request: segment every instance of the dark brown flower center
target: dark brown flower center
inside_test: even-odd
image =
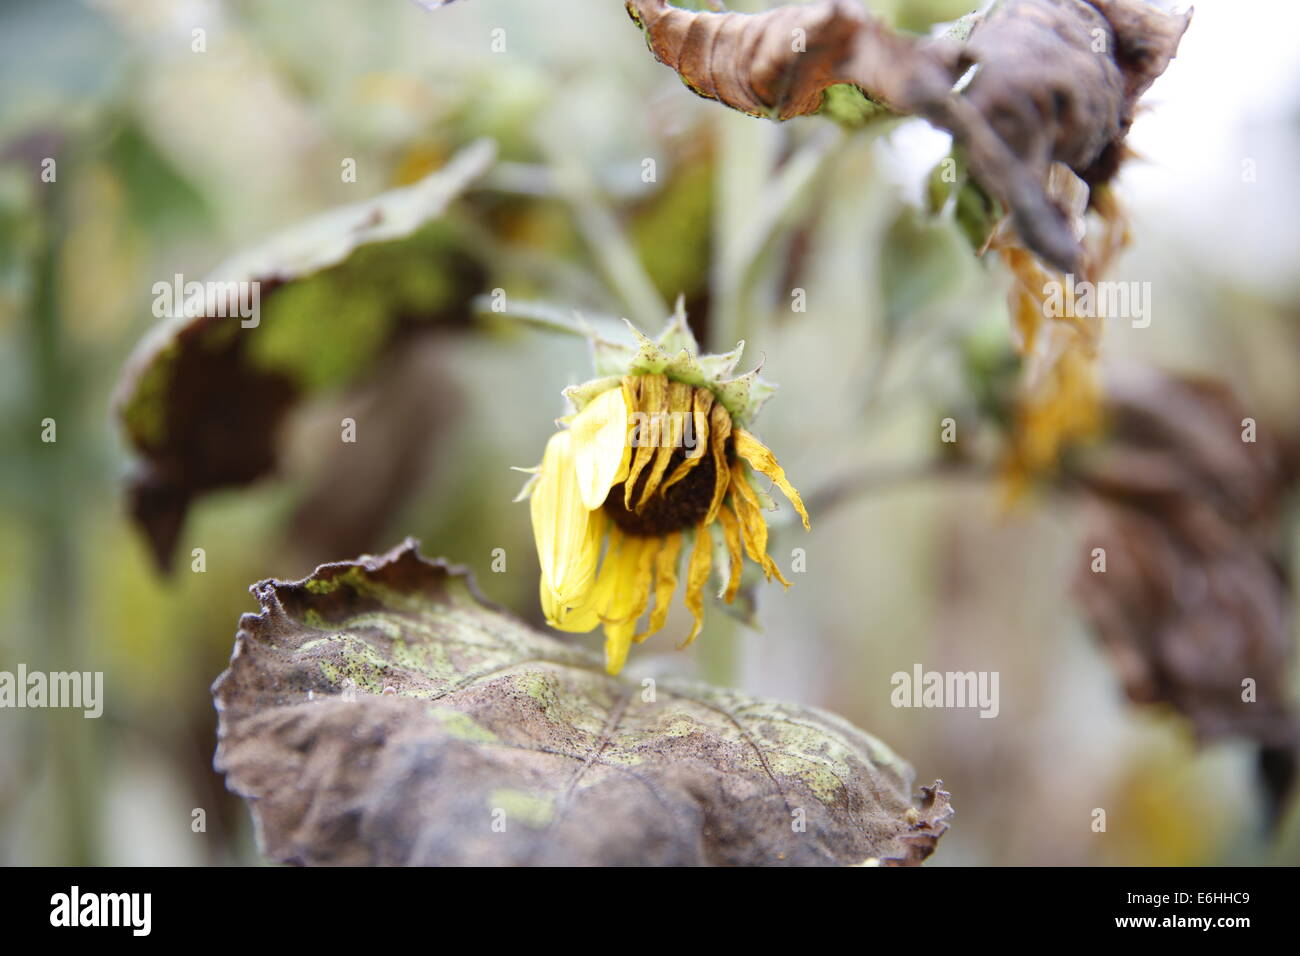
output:
[[[707,513],[713,497],[717,474],[713,453],[706,448],[700,461],[681,479],[666,489],[657,489],[639,513],[625,508],[625,482],[613,486],[603,505],[605,511],[618,527],[627,534],[642,536],[661,536],[696,525]],[[638,501],[652,469],[646,466],[638,476],[631,500]],[[685,457],[683,449],[676,449],[664,476],[671,476]]]

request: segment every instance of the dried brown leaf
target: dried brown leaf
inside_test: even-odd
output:
[[[852,81],[872,99],[888,105],[897,100],[909,102],[916,96],[907,89],[907,77],[917,69],[913,42],[893,32],[851,0],[821,0],[803,5],[787,5],[759,14],[687,11],[672,6],[664,0],[627,0],[629,15],[644,29],[648,45],[657,59],[677,71],[686,85],[696,93],[748,114],[782,120],[819,111],[827,87]]]
[[[1230,391],[1215,383],[1151,374],[1115,377],[1109,384],[1112,437],[1102,450],[1077,466],[1076,475],[1090,492],[1085,556],[1075,587],[1082,606],[1114,663],[1129,698],[1138,703],[1165,703],[1187,717],[1202,740],[1244,735],[1261,743],[1273,796],[1280,800],[1290,786],[1298,731],[1287,678],[1292,654],[1290,578],[1279,550],[1281,507],[1295,480],[1278,440],[1261,428],[1254,443],[1241,441],[1245,409]],[[1105,572],[1092,570],[1094,547],[1105,549]],[[1254,681],[1255,700],[1242,699],[1246,679]]]
[[[146,536],[160,569],[168,570],[189,507],[195,499],[214,490],[248,484],[272,472],[279,460],[286,418],[295,405],[311,395],[364,382],[380,362],[416,334],[469,321],[471,298],[481,290],[483,265],[428,228],[462,190],[494,161],[495,147],[484,140],[471,145],[423,181],[313,218],[220,266],[208,278],[215,292],[186,302],[190,315],[179,309],[147,335],[128,360],[117,387],[114,405],[138,464],[127,490],[131,514]],[[237,302],[228,301],[237,282],[257,284],[261,316],[240,319]],[[401,282],[403,275],[441,273],[442,283]]]
[[[653,688],[609,676],[596,655],[533,629],[478,599],[465,572],[421,558],[410,541],[385,555],[324,566],[300,583],[263,582],[252,589],[264,609],[243,618],[229,669],[213,685],[221,725],[217,764],[231,788],[249,801],[264,852],[274,860],[306,864],[595,864],[730,865],[918,863],[932,852],[953,811],[938,783],[913,801],[911,770],[883,744],[830,714],[723,690],[662,680]]]
[[[779,7],[762,14],[695,12],[676,9],[663,0],[627,0],[628,11],[645,32],[650,49],[658,59],[676,70],[691,90],[747,113],[781,120],[822,110],[827,90],[846,83],[895,113],[916,113],[954,134],[978,183],[1008,208],[1026,245],[1063,272],[1077,272],[1082,252],[1065,218],[1047,197],[1047,177],[1053,162],[1062,162],[1091,184],[1107,180],[1117,168],[1136,101],[1173,56],[1189,18],[1162,14],[1141,0],[1115,0],[1094,4],[1079,0],[1004,0],[975,21],[968,37],[925,41],[896,33],[849,0],[828,0]],[[975,74],[963,92],[953,93],[954,82],[972,66]]]

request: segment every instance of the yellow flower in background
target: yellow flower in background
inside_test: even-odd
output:
[[[1016,434],[1006,467],[1010,496],[1017,497],[1034,476],[1049,473],[1056,468],[1063,450],[1098,436],[1104,423],[1103,393],[1094,353],[1072,342],[1053,364],[1046,368],[1043,379],[1022,398],[1016,412]]]
[[[1065,277],[1047,269],[1024,248],[1010,247],[1002,251],[1016,281],[1010,295],[1012,315],[1020,351],[1025,360],[1025,375],[1015,411],[1015,428],[1004,469],[1010,498],[1017,498],[1035,477],[1053,471],[1065,449],[1099,435],[1103,422],[1103,395],[1097,363],[1101,329],[1100,319],[1075,316],[1070,310],[1057,318],[1047,318],[1044,289],[1052,282],[1064,282]]]
[[[743,554],[770,578],[790,586],[767,552],[768,527],[763,509],[776,507],[754,480],[758,472],[782,490],[809,528],[805,507],[771,452],[744,427],[773,390],[753,372],[731,379],[744,343],[730,354],[701,356],[680,309],[656,342],[632,328],[638,347],[625,347],[593,337],[597,372],[611,373],[565,391],[576,411],[560,422],[567,426],[549,439],[541,463],[520,497],[528,496],[541,571],[540,600],[549,625],[576,633],[604,627],[607,670],[618,674],[632,645],[663,628],[685,559],[684,603],[695,621],[682,646],[697,638],[703,622],[704,589],[713,568],[714,527],[720,530],[720,596],[730,604],[740,586]]]
[[[1015,429],[1004,469],[1009,499],[1016,499],[1035,477],[1053,471],[1065,449],[1098,436],[1104,424],[1104,398],[1098,366],[1103,319],[1094,310],[1077,311],[1071,297],[1062,298],[1060,310],[1049,308],[1050,290],[1067,288],[1075,279],[1046,266],[1004,224],[989,244],[1000,253],[1013,278],[1009,304],[1018,350],[1024,358],[1024,376],[1015,412]],[[1128,225],[1112,193],[1103,186],[1093,192],[1069,170],[1057,164],[1049,177],[1049,193],[1082,234],[1085,230],[1085,216],[1090,206],[1102,228],[1085,246],[1087,258],[1082,279],[1095,284],[1128,240]]]

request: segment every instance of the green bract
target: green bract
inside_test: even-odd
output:
[[[598,395],[618,384],[624,375],[663,374],[671,380],[709,389],[726,409],[738,426],[748,425],[777,387],[760,377],[761,365],[739,376],[733,375],[742,355],[745,343],[741,341],[730,352],[701,355],[698,344],[687,323],[683,304],[680,299],[675,311],[657,338],[652,340],[630,322],[626,322],[635,340],[630,344],[611,341],[592,329],[585,330],[592,346],[594,370],[597,377],[564,391],[578,412]]]

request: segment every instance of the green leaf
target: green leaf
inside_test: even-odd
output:
[[[910,206],[904,206],[890,227],[882,244],[880,273],[886,323],[891,334],[904,323],[917,321],[927,310],[948,299],[960,288],[969,254],[951,223],[930,216]]]
[[[918,863],[932,852],[952,812],[938,783],[913,800],[911,769],[881,742],[826,712],[670,679],[648,684],[608,676],[597,654],[534,629],[481,601],[465,572],[421,558],[410,540],[385,555],[326,565],[299,583],[263,582],[252,588],[263,610],[242,620],[230,666],[213,685],[220,722],[216,765],[252,810],[263,852],[273,860],[305,864],[603,864],[715,865]]]
[[[819,114],[832,120],[849,129],[859,129],[884,120],[899,118],[900,114],[871,99],[856,86],[852,84],[843,83],[830,86],[824,91]]]
[[[125,113],[116,124],[109,140],[104,146],[104,156],[121,178],[134,219],[155,229],[185,226],[192,231],[210,228],[213,222],[212,210],[207,200],[199,190],[162,152],[135,116]]]

